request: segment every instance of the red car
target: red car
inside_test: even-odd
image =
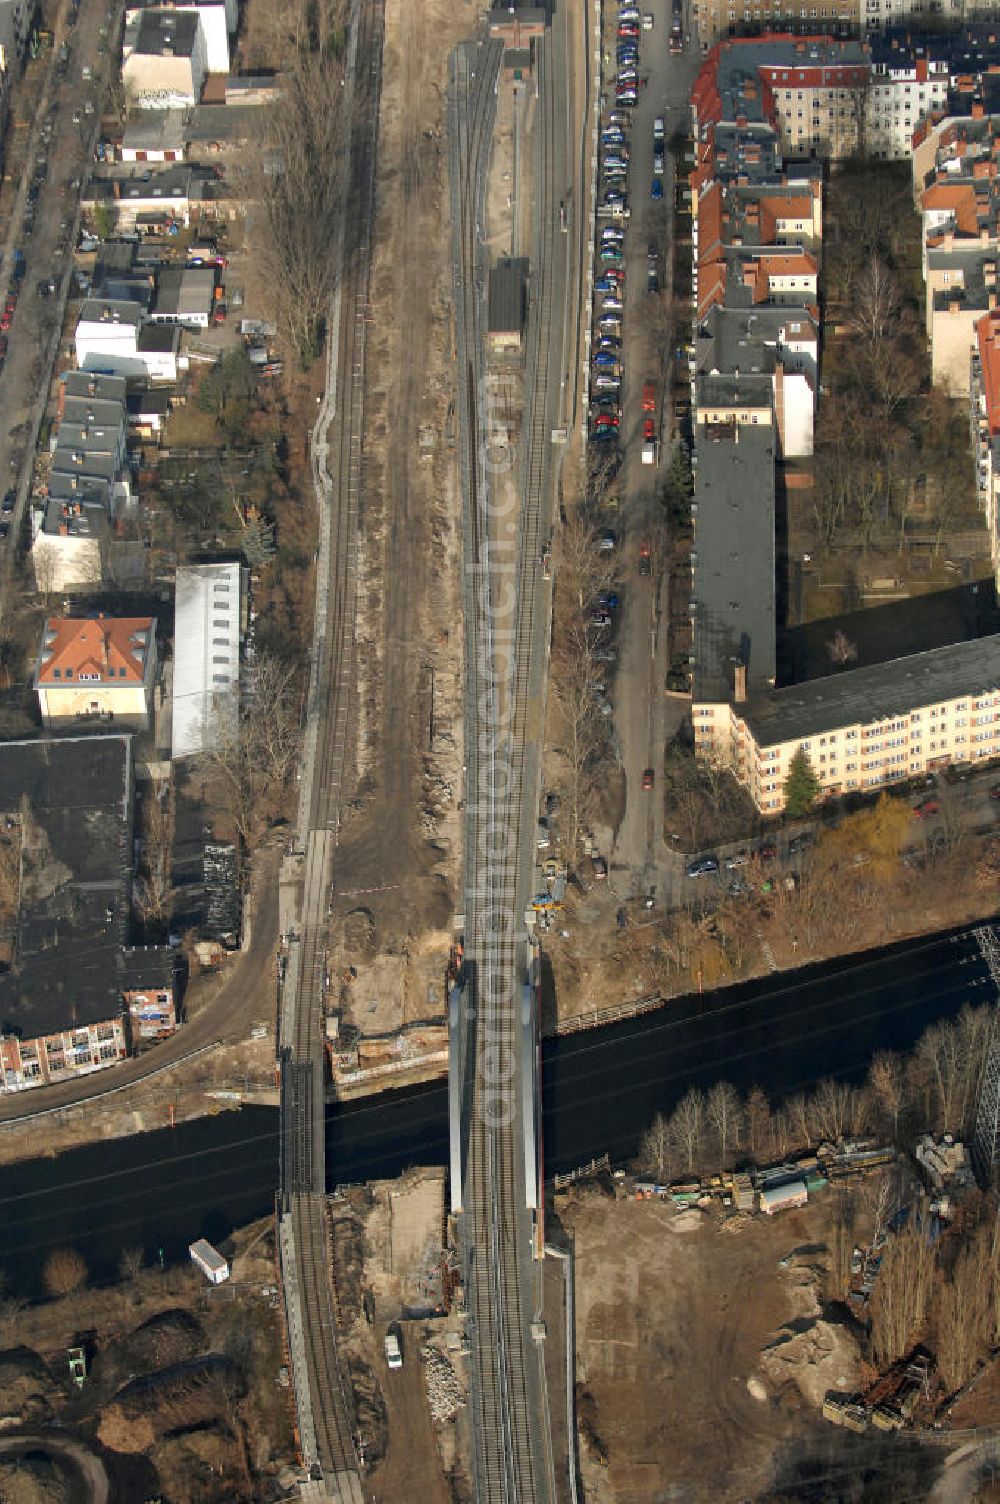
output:
[[[642,408],[644,412],[655,412],[655,387],[653,383],[645,383],[643,388],[642,401]]]
[[[653,442],[655,438],[655,423],[653,418],[645,418],[643,425],[643,436],[644,442]]]
[[[649,791],[653,789],[654,785],[654,771],[651,767],[644,770],[642,778],[642,787],[644,791]]]
[[[935,798],[926,798],[913,807],[913,816],[918,819],[923,819],[940,813],[940,804]]]
[[[774,860],[777,854],[777,850],[775,845],[767,844],[757,849],[755,854],[760,861],[767,862]]]
[[[994,784],[989,791],[989,797],[994,800],[1000,800],[1000,784]]]
[[[5,332],[10,330],[12,322],[12,311],[6,308],[1,316],[0,314],[0,330]]]
[[[594,422],[594,428],[607,427],[617,428],[619,425],[619,418],[610,413],[603,413],[598,415]]]

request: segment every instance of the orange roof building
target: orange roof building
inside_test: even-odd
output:
[[[44,725],[51,730],[90,721],[105,727],[109,724],[144,730],[150,726],[153,692],[157,671],[155,618],[116,618],[100,616],[83,618],[51,617],[45,622],[35,677],[35,686]]]

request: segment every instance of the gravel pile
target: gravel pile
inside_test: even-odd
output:
[[[432,1418],[435,1422],[442,1423],[451,1419],[465,1400],[457,1374],[447,1356],[437,1348],[429,1345],[422,1348],[420,1355],[424,1365],[425,1381]]]

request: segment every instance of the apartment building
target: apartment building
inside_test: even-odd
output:
[[[130,48],[123,60],[122,79],[127,94],[139,109],[176,109],[198,104],[208,71],[208,50],[204,26],[198,11],[155,9],[142,10],[135,29],[130,33]]]
[[[732,702],[694,707],[696,742],[733,768],[763,814],[776,815],[784,808],[784,787],[795,751],[805,750],[820,784],[822,799],[853,791],[872,791],[958,763],[973,763],[1000,756],[1000,635],[959,643],[870,666],[846,670],[800,685],[755,694],[737,682]]]
[[[822,32],[839,36],[861,34],[874,35],[892,27],[927,24],[958,27],[975,22],[986,22],[1000,14],[999,0],[982,0],[977,4],[970,0],[698,0],[696,13],[699,38],[705,49],[724,39],[774,30]]]
[[[979,318],[976,327],[976,338],[970,362],[970,416],[972,440],[975,458],[977,491],[986,522],[995,574],[1000,584],[1000,311],[995,310]]]
[[[176,1018],[172,953],[166,948],[129,949],[128,938],[133,832],[133,762],[130,736],[118,734],[0,743],[0,808],[4,838],[16,851],[10,966],[0,974],[0,1090],[11,1092],[83,1075],[111,1066],[126,1056],[132,1044],[131,1006],[126,997],[167,992]]]
[[[691,616],[694,640],[691,663],[696,751],[706,755],[722,755],[725,704],[734,693],[737,676],[744,692],[760,692],[774,686],[776,669],[775,566],[775,431],[769,422],[759,421],[770,396],[762,390],[760,409],[745,409],[745,419],[701,417],[696,424],[696,466],[692,516],[693,524]]]
[[[748,421],[774,423],[778,434],[778,453],[785,459],[812,455],[818,371],[818,321],[810,311],[767,306],[748,309],[721,306],[715,306],[695,328],[694,349],[696,422]],[[740,400],[730,407],[720,399],[719,380],[731,381]],[[741,409],[749,413],[749,418],[741,416]],[[720,372],[733,373],[721,378]]]

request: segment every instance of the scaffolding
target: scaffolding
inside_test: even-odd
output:
[[[973,1149],[974,1166],[981,1183],[988,1188],[994,1184],[1000,1159],[1000,1037],[994,1013],[980,1090]],[[1000,997],[1000,940],[992,926],[981,926],[972,931]]]

